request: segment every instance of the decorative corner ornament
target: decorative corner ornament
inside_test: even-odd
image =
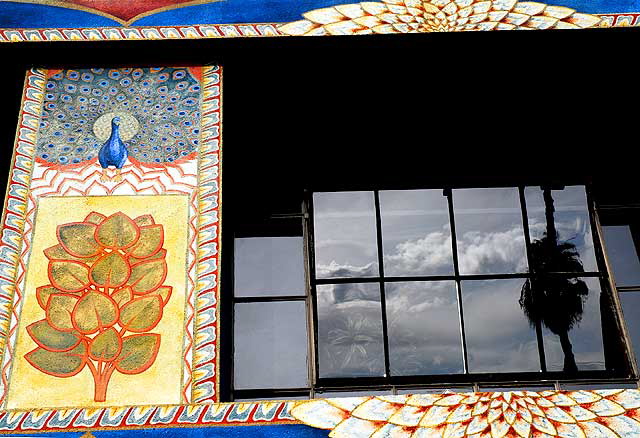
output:
[[[578,438],[615,437],[640,437],[640,391],[628,389],[611,390],[550,391],[532,392],[528,391],[481,393],[449,393],[325,399],[298,402],[290,412],[295,418],[312,427],[331,430],[329,438],[380,438],[384,437],[405,438],[447,437],[491,438],[512,437],[574,437]]]
[[[382,0],[382,2],[363,2],[313,10],[303,14],[305,19],[281,25],[277,29],[287,35],[307,35],[311,36],[328,35],[415,33],[472,31],[535,29],[574,29],[596,27],[602,20],[598,16],[580,13],[570,8],[535,2],[519,2],[515,0],[427,0]]]

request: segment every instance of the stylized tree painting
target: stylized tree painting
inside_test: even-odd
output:
[[[36,288],[37,301],[45,313],[44,318],[29,325],[26,330],[38,346],[24,356],[33,367],[46,374],[62,378],[76,375],[87,366],[94,378],[94,401],[105,402],[109,381],[114,371],[129,375],[143,373],[154,363],[160,346],[161,334],[149,332],[159,324],[173,288],[163,284],[167,275],[166,250],[162,248],[164,241],[164,226],[155,223],[152,215],[145,215],[132,219],[120,211],[108,217],[93,211],[81,222],[66,223],[57,227],[58,244],[43,250],[49,260],[48,269],[49,284]]]

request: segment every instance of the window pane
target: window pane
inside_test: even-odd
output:
[[[576,272],[589,271],[593,272],[598,270],[595,257],[586,194],[583,186],[569,186],[562,190],[551,190],[552,204],[545,206],[544,193],[539,187],[527,187],[525,191],[530,237],[532,244],[532,254],[539,265],[547,271]],[[564,244],[569,246],[554,248],[562,250],[565,254],[573,251],[577,253],[577,260],[563,259],[554,266],[542,261],[551,259],[548,246],[544,245],[544,236],[554,229],[548,227],[554,227],[557,234],[558,243]],[[553,208],[553,222],[547,222],[545,211],[549,210]],[[577,265],[573,262],[578,261],[581,263]]]
[[[319,374],[321,378],[338,377],[384,376],[384,349],[383,345],[381,305],[379,284],[365,284],[317,285]]]
[[[391,374],[395,376],[410,375],[451,374],[463,372],[463,363],[457,297],[454,281],[440,281],[436,282],[417,282],[385,283]]]
[[[385,275],[390,276],[417,275],[444,275],[453,274],[452,248],[447,198],[443,194],[442,190],[411,190],[407,191],[380,191],[380,199]]]
[[[600,297],[601,292],[598,278],[574,278],[555,280],[545,293],[548,295],[554,293],[562,296],[556,301],[547,303],[544,307],[546,312],[542,314],[544,343],[547,366],[548,371],[563,371],[566,365],[569,371],[573,366],[571,352],[573,353],[578,370],[605,370],[601,322]]]
[[[603,226],[604,241],[608,258],[611,264],[617,286],[629,286],[640,285],[640,263],[629,225],[622,225],[620,226]]]
[[[519,303],[524,279],[462,281],[463,306],[469,366],[469,373],[495,372],[534,372],[540,370],[537,342],[535,333]]]
[[[637,359],[640,353],[640,292],[625,292],[619,294],[623,310],[623,314],[628,334],[632,343],[632,346]]]
[[[235,297],[294,295],[305,295],[303,237],[257,237],[253,238],[235,238],[234,281]]]
[[[330,193],[315,193],[313,198],[314,208],[315,258],[317,278],[358,277],[369,277],[378,275],[376,226],[375,217],[375,205],[373,192],[332,192]]]
[[[307,350],[308,345],[305,302],[240,303],[235,305],[234,326],[234,388],[239,389],[282,388],[299,388],[308,386]]]
[[[527,268],[522,219],[518,190],[514,188],[499,188],[495,189],[468,189],[454,190],[453,195],[458,255],[461,274],[489,274],[527,272]]]

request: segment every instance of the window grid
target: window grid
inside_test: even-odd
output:
[[[232,399],[238,401],[247,401],[269,399],[280,399],[284,400],[293,399],[305,399],[310,398],[310,387],[288,388],[280,388],[238,389],[232,385],[231,392]],[[304,302],[308,315],[309,311],[309,292],[308,284],[305,284],[305,295],[277,295],[255,296],[236,296],[234,290],[232,302],[232,317],[235,322],[236,305],[246,303],[266,303],[289,302]],[[275,226],[273,232],[264,232],[260,233],[250,232],[236,233],[234,240],[241,238],[266,237],[303,237],[304,232],[300,233],[288,229],[289,227],[285,226],[285,230]],[[289,215],[275,215],[271,219],[292,220],[290,219],[302,221],[303,215],[299,214],[293,214]],[[305,274],[305,283],[308,283],[307,278]],[[306,245],[306,239],[303,240]],[[265,230],[269,230],[268,226]],[[310,350],[307,354],[311,354]],[[233,376],[233,368],[231,372]],[[304,252],[307,252],[306,247]]]
[[[312,384],[315,389],[332,390],[363,387],[380,389],[385,388],[394,388],[412,384],[421,386],[462,383],[473,384],[476,389],[479,383],[528,381],[532,384],[548,381],[558,388],[558,381],[574,381],[617,378],[627,382],[629,378],[612,375],[610,371],[579,371],[579,375],[572,376],[560,371],[548,371],[546,360],[541,322],[537,321],[535,329],[540,367],[540,372],[473,373],[469,373],[461,282],[465,280],[528,279],[534,283],[545,276],[560,276],[564,278],[600,278],[601,294],[609,294],[607,270],[602,269],[603,259],[599,236],[595,224],[594,211],[587,186],[586,186],[589,224],[599,271],[540,273],[531,268],[535,265],[531,261],[531,242],[525,196],[525,186],[517,186],[528,271],[521,273],[493,274],[460,274],[452,189],[444,189],[443,194],[447,199],[451,237],[454,275],[429,275],[385,276],[383,255],[380,198],[380,190],[373,190],[375,203],[377,256],[379,275],[372,277],[326,278],[317,279],[315,273],[316,265],[314,248],[313,193],[307,198],[309,213],[307,220],[309,233],[307,238],[310,251],[309,268],[313,309],[314,328],[313,332],[315,357],[313,375],[316,376]],[[443,280],[455,281],[458,305],[464,372],[460,374],[437,375],[391,376],[389,360],[389,341],[387,329],[384,283],[398,282],[437,281]],[[319,378],[318,343],[317,286],[322,285],[344,284],[346,283],[376,283],[380,286],[383,327],[383,334],[385,377],[353,377]],[[551,186],[542,188],[552,190]]]
[[[538,276],[531,261],[531,240],[524,186],[518,186],[528,272],[524,273],[492,274],[460,274],[452,189],[444,189],[443,194],[447,199],[449,223],[451,231],[452,259],[454,271],[453,275],[429,275],[385,276],[380,199],[380,190],[374,190],[377,256],[379,272],[378,277],[348,278],[316,278],[314,236],[313,192],[308,192],[301,215],[293,215],[303,221],[304,250],[307,288],[306,296],[248,297],[234,297],[232,308],[238,303],[251,302],[305,301],[307,310],[309,341],[308,359],[309,371],[309,387],[231,390],[233,400],[298,399],[321,397],[327,390],[333,393],[359,391],[387,391],[393,394],[411,392],[433,392],[460,385],[475,391],[487,390],[498,385],[516,389],[543,385],[557,389],[573,384],[583,384],[627,385],[638,386],[633,375],[623,376],[605,371],[580,371],[579,376],[568,376],[561,372],[547,372],[541,322],[537,322],[535,329],[540,363],[540,372],[517,372],[497,374],[469,374],[462,296],[461,281],[495,279],[530,279],[534,281]],[[451,280],[455,281],[464,370],[463,374],[406,376],[391,377],[385,301],[385,283]],[[319,378],[317,293],[316,285],[343,283],[377,283],[380,287],[384,335],[385,377],[331,378]],[[588,187],[586,187],[587,201],[592,239],[599,271],[582,272],[546,273],[542,275],[559,275],[565,277],[598,277],[602,285],[613,281],[602,267],[606,266],[598,220]],[[623,293],[640,291],[640,285],[616,288]],[[637,249],[639,234],[633,225],[633,236]],[[620,304],[614,296],[618,312],[615,316],[619,326]],[[610,288],[602,287],[602,294],[610,293]],[[250,234],[236,237],[252,237],[256,234]],[[626,339],[628,334],[621,330]],[[635,360],[632,365],[635,374]]]

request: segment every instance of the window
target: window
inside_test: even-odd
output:
[[[432,391],[434,385],[470,388],[508,383],[551,386],[560,381],[571,382],[630,377],[630,369],[598,238],[585,186],[547,187],[516,187],[316,192],[306,195],[304,211],[285,219],[296,224],[298,232],[235,238],[235,279],[234,298],[235,344],[233,389],[235,399],[330,396],[367,392],[385,393]],[[278,370],[268,364],[278,362]],[[267,223],[278,223],[274,216]]]
[[[640,262],[638,249],[640,242],[640,213],[636,208],[602,207],[600,216],[604,242],[607,252],[607,259],[612,272],[612,276],[617,290],[627,330],[637,362],[637,356],[640,351]]]

